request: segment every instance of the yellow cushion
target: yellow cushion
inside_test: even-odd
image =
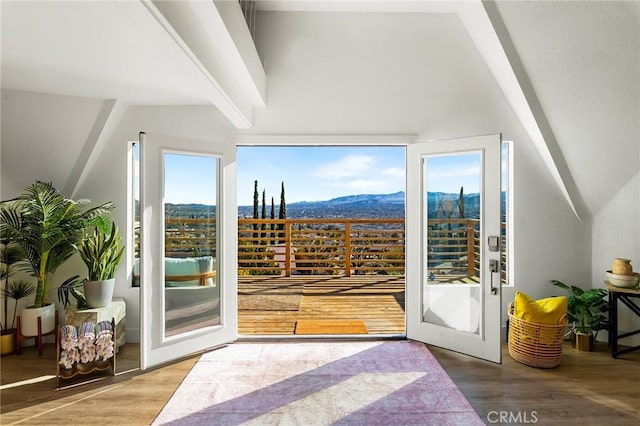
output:
[[[559,324],[561,317],[567,313],[567,298],[563,296],[535,300],[524,293],[516,292],[514,307],[514,316],[533,323],[553,325]]]

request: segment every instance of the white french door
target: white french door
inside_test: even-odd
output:
[[[141,325],[141,368],[144,369],[174,360],[206,348],[234,341],[237,336],[237,287],[236,164],[236,149],[234,144],[192,139],[163,135],[140,133],[140,163],[141,191],[140,195],[141,241],[140,255]],[[191,236],[196,237],[193,241],[206,241],[205,245],[192,246]]]
[[[501,362],[501,283],[500,279],[501,203],[501,134],[449,140],[417,143],[407,146],[406,303],[407,338],[413,339],[495,362]]]

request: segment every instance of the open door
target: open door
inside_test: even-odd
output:
[[[500,217],[501,195],[501,134],[412,144],[407,149],[406,305],[407,337],[413,339],[495,362],[501,362],[501,311],[500,251],[501,231]]]
[[[235,144],[140,133],[141,213],[140,283],[141,297],[141,369],[175,360],[203,349],[234,341],[237,336],[237,245],[235,169]],[[193,245],[197,239],[199,246]]]

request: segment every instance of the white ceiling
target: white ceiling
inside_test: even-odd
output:
[[[2,2],[2,88],[87,97],[119,99],[130,104],[169,105],[209,105],[207,82],[202,74],[193,67],[183,53],[155,21],[141,2],[104,2],[94,1],[72,2]]]
[[[529,82],[539,106],[538,117],[550,136],[546,142],[553,154],[556,165],[565,181],[574,181],[578,193],[571,196],[584,200],[587,211],[592,214],[600,210],[639,170],[640,148],[640,2],[533,2],[498,2],[498,10],[524,72],[519,77]],[[107,2],[91,0],[80,2],[1,2],[2,22],[2,88],[102,99],[115,99],[134,105],[218,105],[219,99],[225,95],[194,60],[150,11],[150,1]],[[441,19],[445,20],[469,2],[391,1],[258,1],[258,9],[286,12],[292,10],[358,12],[444,13]],[[268,116],[269,102],[262,113],[262,117]],[[334,103],[344,102],[343,98],[335,97]],[[329,96],[330,92],[325,91],[317,96]],[[373,83],[361,79],[360,84]]]

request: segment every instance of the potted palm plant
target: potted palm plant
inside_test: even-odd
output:
[[[14,265],[19,264],[24,258],[24,254],[18,245],[10,244],[3,239],[0,243],[0,279],[4,280],[4,286],[1,293],[4,303],[4,320],[0,324],[0,353],[3,355],[10,354],[15,351],[16,335],[16,330],[15,325],[19,300],[32,294],[35,290],[32,283],[23,279],[16,281],[11,281],[11,277],[15,275],[16,269]],[[11,325],[9,325],[8,308],[8,299],[14,299],[13,311]]]
[[[25,280],[19,280],[17,281],[8,281],[2,292],[2,296],[4,300],[10,299],[14,299],[13,312],[11,326],[7,328],[3,327],[3,324],[0,324],[0,328],[2,328],[1,353],[3,355],[13,353],[15,350],[16,336],[16,321],[18,302],[21,299],[29,296],[35,292],[33,284]],[[5,308],[5,320],[4,325],[7,326],[8,322],[6,318],[7,314],[7,310]]]
[[[557,280],[551,280],[550,283],[569,292],[567,312],[568,320],[571,325],[573,334],[575,335],[575,345],[576,349],[584,351],[591,351],[593,348],[593,343],[598,331],[608,328],[608,317],[609,305],[607,297],[608,293],[605,289],[595,288],[584,290],[576,286],[569,286]]]
[[[47,302],[48,294],[54,273],[63,264],[76,252],[75,245],[80,242],[86,227],[104,222],[104,217],[113,210],[113,204],[109,202],[92,208],[82,209],[88,200],[75,201],[64,197],[55,189],[52,183],[38,181],[27,187],[19,197],[0,202],[0,234],[9,241],[19,246],[25,255],[24,263],[37,279],[34,304],[21,311],[21,333],[25,336],[38,336],[37,318],[41,317],[42,323],[41,333],[48,333],[55,328],[55,305]]]
[[[16,281],[11,280],[17,270],[16,266],[20,264],[24,259],[24,254],[18,245],[9,243],[4,237],[0,242],[0,279],[4,280],[4,286],[2,289],[2,298],[4,302],[4,321],[0,323],[0,346],[2,355],[12,354],[15,350],[16,344],[16,318],[18,310],[18,301],[21,299],[31,295],[35,290],[32,283],[23,279]],[[9,326],[9,307],[7,302],[10,298],[14,300],[11,324]]]
[[[84,294],[87,304],[90,308],[97,308],[108,305],[112,299],[115,283],[115,276],[117,268],[122,259],[125,247],[121,243],[117,225],[113,222],[110,227],[94,226],[92,231],[86,233],[77,249],[88,270],[88,277],[83,282]]]

